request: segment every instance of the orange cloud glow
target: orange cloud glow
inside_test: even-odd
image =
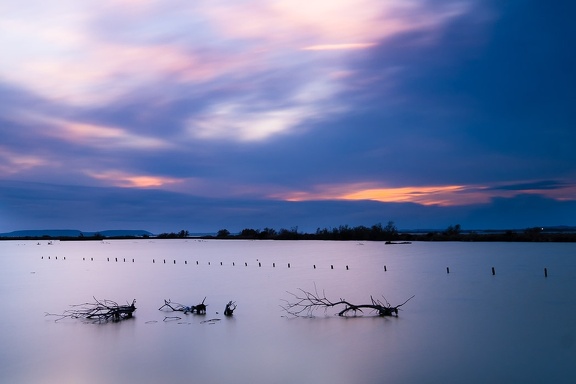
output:
[[[107,182],[109,184],[120,187],[147,188],[152,188],[161,187],[169,184],[173,184],[182,182],[181,180],[173,178],[159,176],[141,175],[134,175],[116,171],[107,171],[105,172],[87,172],[88,175],[96,179]]]
[[[364,183],[344,185],[327,185],[317,186],[310,192],[301,191],[277,194],[270,197],[288,201],[339,200],[369,200],[390,203],[414,203],[424,205],[451,206],[489,203],[492,198],[511,198],[519,194],[531,194],[543,196],[560,201],[565,200],[573,200],[573,196],[576,195],[576,186],[569,183],[561,187],[548,189],[530,188],[530,181],[527,181],[527,188],[521,189],[509,189],[495,185],[491,187],[480,185],[411,186],[407,187],[385,188],[376,187],[368,183]]]
[[[333,44],[315,45],[302,48],[302,50],[318,51],[329,50],[342,50],[359,49],[363,49],[372,47],[376,45],[375,43],[342,43],[340,44]]]
[[[438,205],[445,206],[467,204],[487,201],[488,197],[483,194],[478,187],[471,188],[459,185],[437,186],[404,187],[390,188],[377,188],[371,187],[365,184],[351,184],[353,185],[325,186],[318,187],[315,192],[299,192],[286,194],[280,199],[291,201],[322,200],[370,200],[384,202],[407,203],[415,203],[425,205]]]
[[[53,163],[45,158],[29,154],[16,153],[7,148],[0,147],[0,175],[9,175],[18,173],[29,169],[51,165],[53,165]]]
[[[453,205],[451,196],[456,193],[464,190],[464,186],[433,186],[429,187],[412,187],[390,188],[367,189],[354,192],[339,197],[345,200],[372,200],[384,202],[411,202],[426,205]]]
[[[40,121],[52,125],[53,129],[48,134],[59,138],[68,141],[89,146],[99,146],[129,148],[142,149],[159,149],[169,147],[168,143],[159,139],[131,133],[128,131],[119,127],[106,126],[66,120],[39,117]]]

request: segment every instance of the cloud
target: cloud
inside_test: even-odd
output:
[[[105,181],[108,186],[143,188],[158,188],[166,185],[182,183],[184,180],[162,176],[146,175],[130,174],[120,171],[106,170],[108,171],[99,172],[87,171],[86,173],[90,176],[96,179]]]
[[[401,187],[381,187],[374,183],[359,183],[328,185],[316,185],[310,186],[310,192],[302,191],[285,192],[271,195],[272,198],[288,201],[350,200],[354,201],[363,200],[377,201],[387,203],[414,203],[426,206],[468,206],[478,204],[485,204],[498,197],[503,198],[512,198],[519,194],[540,196],[560,201],[565,200],[576,201],[576,185],[554,181],[534,181],[536,182],[488,186],[484,185],[405,186]]]
[[[111,148],[115,147],[124,148],[134,148],[146,150],[164,149],[172,147],[171,143],[158,139],[132,133],[123,128],[106,126],[75,121],[45,118],[41,118],[44,124],[50,125],[52,128],[47,135],[59,138],[61,140],[71,142],[77,145],[83,146],[102,147]]]
[[[452,197],[466,189],[464,186],[433,186],[384,188],[373,185],[360,183],[362,184],[357,184],[329,186],[315,186],[315,192],[297,192],[289,194],[285,197],[277,196],[287,201],[339,200],[367,200],[391,203],[393,202],[402,203],[407,202],[416,203],[424,205],[454,205],[458,203]],[[468,204],[472,203],[469,199]]]
[[[335,44],[326,44],[308,46],[301,49],[303,50],[316,51],[344,50],[363,49],[372,47],[376,44],[374,43],[339,43]]]
[[[24,154],[16,152],[4,146],[0,145],[0,176],[7,176],[21,173],[22,172],[39,167],[46,167],[50,165],[54,165],[51,161],[41,156],[30,154]]]
[[[248,221],[248,211],[269,219],[265,209],[280,215],[297,207],[304,222],[305,208],[349,207],[378,210],[383,218],[389,215],[380,208],[401,207],[425,220],[427,215],[441,217],[441,208],[462,212],[473,204],[486,208],[498,198],[515,200],[521,194],[569,203],[576,194],[573,186],[575,162],[574,61],[567,48],[576,35],[565,5],[549,7],[532,0],[524,4],[472,1],[410,1],[344,0],[311,2],[250,0],[242,3],[215,2],[112,0],[79,2],[66,0],[51,4],[33,0],[31,7],[9,0],[0,5],[0,45],[6,48],[0,63],[0,172],[3,178],[89,186],[115,186],[131,190],[156,188],[179,193],[180,199],[209,197],[214,212],[235,212]],[[340,213],[372,220],[374,213],[334,209],[334,219]],[[134,204],[123,190],[117,208]],[[66,195],[77,208],[79,196]],[[162,218],[180,217],[173,209]],[[261,210],[255,202],[263,198]]]
[[[523,195],[507,198],[495,198],[485,204],[444,207],[423,205],[411,203],[384,203],[376,201],[337,201],[333,200],[293,202],[266,200],[204,198],[153,189],[123,188],[91,188],[74,186],[0,181],[0,226],[5,231],[21,229],[42,229],[71,228],[89,231],[133,228],[149,230],[156,233],[186,229],[192,232],[215,232],[224,227],[236,233],[244,228],[260,228],[269,227],[278,229],[298,227],[299,231],[313,232],[318,228],[330,228],[342,225],[356,226],[377,224],[391,220],[401,229],[432,229],[441,230],[458,223],[465,229],[521,229],[529,227],[571,224],[576,213],[576,201],[561,202],[533,195]]]
[[[491,189],[496,190],[509,190],[514,191],[537,190],[550,190],[563,189],[571,185],[567,183],[554,180],[543,180],[539,181],[524,183],[518,183],[497,185],[492,187]]]
[[[149,93],[168,100],[177,100],[183,96],[206,93],[232,83],[242,84],[278,71],[292,72],[285,82],[293,89],[273,103],[269,102],[263,118],[246,116],[254,100],[264,101],[271,95],[261,90],[245,89],[243,94],[233,93],[210,105],[198,115],[192,113],[187,120],[211,119],[205,115],[219,114],[223,104],[236,106],[226,110],[229,117],[221,121],[239,120],[240,128],[232,126],[231,130],[241,133],[226,135],[221,128],[207,132],[205,125],[199,124],[197,138],[229,137],[241,140],[262,139],[293,130],[306,120],[331,111],[325,108],[327,104],[337,104],[342,79],[331,74],[346,71],[347,57],[312,56],[299,48],[347,51],[371,47],[374,41],[382,41],[401,32],[429,28],[465,11],[464,3],[455,1],[445,6],[432,8],[424,1],[409,2],[364,0],[359,3],[349,0],[306,2],[299,0],[284,2],[271,2],[254,0],[239,5],[232,2],[214,5],[172,1],[169,8],[163,2],[113,1],[77,3],[65,0],[50,8],[38,3],[36,10],[19,8],[11,2],[7,5],[9,17],[0,19],[7,32],[0,37],[2,45],[10,48],[0,69],[0,80],[13,84],[50,100],[77,107],[114,105],[135,94]],[[323,89],[323,97],[308,98],[306,108],[297,98],[320,84]],[[353,43],[325,43],[348,41]]]

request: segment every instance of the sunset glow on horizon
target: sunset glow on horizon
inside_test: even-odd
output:
[[[388,203],[413,203],[428,206],[458,206],[474,204],[488,204],[493,197],[509,198],[520,192],[526,194],[545,195],[555,199],[562,200],[561,196],[573,196],[576,190],[573,185],[562,188],[554,189],[548,192],[544,192],[540,189],[526,187],[522,189],[509,190],[505,188],[494,189],[486,186],[475,185],[441,186],[416,186],[410,187],[366,188],[364,185],[353,185],[327,186],[319,186],[312,192],[294,192],[272,196],[282,200],[296,202],[330,200],[367,200]]]

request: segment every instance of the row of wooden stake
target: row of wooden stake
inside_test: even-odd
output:
[[[548,278],[548,272],[547,268],[544,268],[544,276]],[[496,275],[495,267],[491,268],[492,275]],[[450,268],[446,266],[446,273],[449,274],[450,272]],[[276,262],[272,262],[272,267],[276,267]],[[287,267],[291,269],[291,264],[287,262]],[[387,267],[385,264],[383,268],[386,273]],[[258,266],[261,267],[262,266],[261,262],[258,262]],[[349,271],[349,266],[347,265],[344,267]],[[316,265],[314,264],[312,269],[316,269]],[[334,265],[330,265],[331,269],[334,269]],[[163,263],[166,264],[166,259],[163,259]],[[117,263],[119,258],[114,258]],[[183,264],[188,264],[186,259]],[[93,261],[93,257],[91,257],[89,261]],[[123,258],[123,262],[126,262],[126,258]],[[176,260],[173,260],[173,264],[176,264]],[[199,265],[199,261],[196,261],[196,265]],[[247,261],[243,265],[248,266]],[[109,263],[110,259],[108,256],[107,260]],[[155,259],[152,259],[152,262],[155,263]],[[208,265],[211,265],[211,262],[209,260]],[[235,262],[232,262],[232,265],[235,266]],[[52,258],[49,255],[47,258],[48,259]],[[132,259],[132,263],[134,263],[135,259]],[[56,255],[55,260],[59,259]],[[220,262],[221,267],[224,263]],[[63,257],[63,260],[66,260],[66,257]],[[84,262],[87,258],[83,258]],[[44,256],[41,257],[44,259]]]

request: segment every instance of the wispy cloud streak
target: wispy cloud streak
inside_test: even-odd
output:
[[[276,198],[288,201],[348,200],[369,200],[390,203],[414,203],[423,205],[452,206],[483,204],[489,203],[494,197],[510,198],[520,194],[546,196],[551,199],[562,200],[573,200],[576,195],[576,184],[550,181],[544,182],[524,183],[513,185],[496,185],[492,186],[478,185],[415,186],[405,187],[378,187],[368,184],[356,184],[327,186],[323,185],[314,187],[313,192],[298,192],[273,195]]]

